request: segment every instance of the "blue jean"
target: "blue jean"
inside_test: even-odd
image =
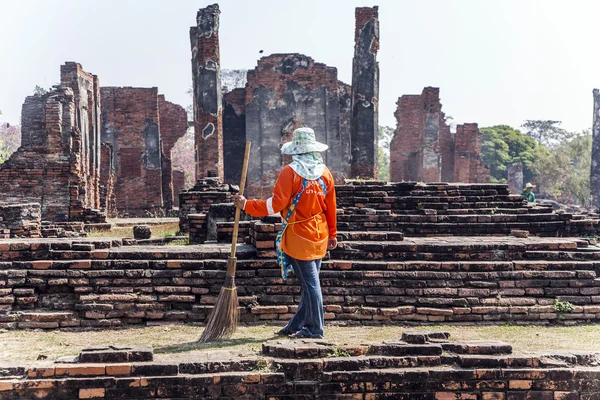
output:
[[[297,310],[295,314],[284,328],[284,332],[291,333],[299,332],[299,334],[316,338],[322,338],[324,334],[324,320],[323,301],[319,278],[319,274],[321,266],[321,260],[302,261],[290,257],[292,266],[301,286],[301,299]]]

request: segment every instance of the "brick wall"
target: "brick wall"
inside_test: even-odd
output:
[[[97,76],[85,72],[80,64],[73,62],[67,62],[61,68],[61,86],[70,87],[73,91],[76,109],[75,114],[75,122],[79,130],[79,138],[81,149],[81,158],[77,163],[77,167],[74,174],[80,181],[77,199],[78,204],[72,206],[71,219],[78,219],[83,213],[83,208],[98,209],[100,205],[99,183],[100,175],[100,115],[101,109],[99,81]]]
[[[454,156],[454,170],[453,179],[457,182],[467,182],[480,183],[489,182],[490,178],[490,174],[489,167],[480,160],[481,146],[482,142],[477,123],[468,123],[470,124],[458,125],[456,128]]]
[[[36,203],[16,204],[0,204],[0,238],[41,238],[41,209],[40,204]]]
[[[106,87],[101,87],[101,95],[103,100],[102,117],[102,141],[112,145],[115,161],[116,180],[115,191],[117,211],[120,216],[141,217],[163,211],[162,183],[161,139],[159,125],[158,88]]]
[[[34,202],[41,203],[42,219],[53,220],[92,220],[100,223],[105,217],[96,210],[99,206],[99,171],[100,147],[97,140],[98,122],[96,113],[100,105],[97,90],[98,81],[96,77],[83,71],[82,67],[75,63],[67,63],[61,67],[61,85],[41,96],[30,96],[26,98],[22,108],[22,136],[21,147],[4,163],[0,167],[0,201],[12,203]]]
[[[173,191],[174,195],[173,199],[174,203],[174,207],[179,207],[179,195],[181,191],[185,189],[185,172],[178,170],[173,170]]]
[[[329,144],[329,150],[323,153],[324,160],[330,169],[336,172],[339,177],[348,177],[350,173],[349,142],[348,116],[348,86],[338,81],[336,69],[316,62],[310,57],[300,54],[273,54],[259,60],[256,68],[248,72],[245,109],[246,117],[246,139],[253,143],[249,169],[248,194],[262,196],[270,195],[272,187],[283,165],[292,159],[281,156],[280,145],[290,140],[293,130],[302,126],[313,127],[318,140]]]
[[[451,132],[440,103],[439,88],[425,87],[421,95],[404,95],[398,99],[396,113],[397,125],[390,147],[390,172],[391,180],[395,182],[403,181],[450,182],[483,183],[489,181],[489,168],[480,160],[481,140],[477,124],[469,124],[459,125],[455,134]]]
[[[240,182],[243,163],[243,156],[245,151],[246,131],[246,116],[245,112],[246,88],[237,88],[223,95],[223,133],[224,179],[227,183],[239,184]]]
[[[162,149],[162,186],[164,209],[169,212],[174,206],[174,198],[179,192],[174,191],[172,162],[171,161],[171,151],[175,145],[178,139],[184,136],[188,128],[187,113],[183,107],[166,101],[164,95],[158,95],[159,108],[160,134]]]
[[[100,184],[100,206],[105,212],[107,216],[113,218],[117,216],[116,195],[115,196],[116,170],[113,145],[109,143],[102,143],[101,148]]]
[[[217,3],[197,11],[196,26],[190,28],[190,36],[192,55],[193,98],[196,164],[196,178],[215,177],[224,179],[223,150],[222,101],[218,28],[220,11]]]

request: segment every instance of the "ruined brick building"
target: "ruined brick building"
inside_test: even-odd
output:
[[[456,132],[452,133],[442,110],[439,95],[439,88],[425,87],[421,95],[405,95],[399,98],[395,114],[397,121],[397,126],[390,147],[390,175],[391,181],[459,182],[478,183],[489,182],[490,176],[489,167],[480,160],[481,140],[477,124],[469,123],[456,126]]]
[[[376,151],[378,127],[378,108],[379,72],[376,57],[379,46],[379,28],[377,7],[357,8],[352,86],[338,80],[337,69],[315,61],[311,57],[297,53],[275,54],[261,58],[254,69],[248,72],[246,86],[223,94],[221,88],[218,29],[220,12],[217,4],[198,10],[197,25],[190,30],[194,95],[194,122],[196,142],[197,178],[218,177],[233,183],[239,182],[245,140],[253,142],[248,179],[248,192],[253,195],[267,195],[286,160],[279,152],[280,145],[290,140],[293,129],[307,125],[315,130],[318,140],[328,143],[329,149],[324,155],[326,163],[339,180],[350,177],[376,178]]]
[[[84,71],[80,64],[68,61],[61,69],[61,83],[46,94],[26,97],[22,110],[22,134],[21,147],[4,163],[0,167],[0,202],[13,203],[24,203],[35,202],[41,204],[42,218],[55,221],[76,220],[96,221],[104,219],[98,210],[100,206],[100,98],[98,77]]]
[[[122,216],[139,217],[154,215],[160,215],[173,208],[173,174],[170,153],[177,140],[184,135],[187,129],[187,114],[182,107],[166,101],[163,95],[158,95],[158,88],[102,87],[100,91],[102,100],[102,142],[110,145],[111,156],[102,158],[107,173],[103,175],[103,180],[113,179],[114,189],[111,194],[114,198],[113,204],[116,209],[108,209],[109,214]]]
[[[147,216],[149,212],[160,213],[170,210],[174,203],[174,187],[170,153],[177,140],[187,131],[187,114],[182,107],[166,101],[156,88],[127,88],[100,87],[98,77],[84,71],[80,64],[68,62],[61,66],[61,83],[46,94],[27,97],[22,107],[22,145],[5,163],[0,165],[0,203],[40,203],[42,219],[54,221],[74,221],[103,222],[107,215]],[[178,174],[177,191],[182,189],[182,180]]]

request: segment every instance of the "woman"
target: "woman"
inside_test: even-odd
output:
[[[281,149],[282,154],[292,155],[292,162],[283,168],[276,182],[272,197],[266,200],[248,200],[239,195],[234,197],[235,205],[251,215],[257,217],[280,213],[283,218],[283,229],[278,240],[301,285],[301,299],[297,311],[287,325],[275,334],[301,338],[324,338],[324,317],[322,296],[319,279],[321,260],[329,249],[337,247],[336,200],[333,177],[324,163],[320,152],[327,150],[327,145],[316,141],[314,130],[307,128],[298,128],[293,133],[292,141],[284,144]],[[287,266],[279,256],[284,280],[287,276]]]

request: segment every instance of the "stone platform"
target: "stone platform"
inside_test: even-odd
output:
[[[358,324],[496,323],[504,321],[527,324],[590,322],[600,320],[600,248],[582,239],[571,238],[461,237],[431,238],[405,238],[401,240],[377,240],[383,232],[339,233],[344,240],[322,263],[321,280],[328,323]],[[172,321],[201,324],[211,311],[224,280],[229,245],[216,243],[190,246],[125,246],[122,239],[72,239],[0,240],[0,328],[111,327],[140,324],[148,325]],[[238,269],[236,279],[240,300],[241,322],[246,323],[285,321],[295,312],[300,293],[295,278],[283,281],[275,260],[252,245],[243,244],[238,247]]]
[[[404,332],[401,337],[378,343],[338,346],[323,340],[274,340],[263,343],[261,352],[212,352],[202,355],[154,354],[149,347],[122,347],[98,346],[82,351],[78,357],[68,357],[55,361],[38,361],[31,365],[5,364],[0,366],[0,399],[151,399],[158,398],[181,399],[363,399],[408,399],[431,400],[458,399],[493,400],[500,399],[592,400],[600,397],[600,352],[577,352],[513,354],[511,344],[495,341],[452,342],[446,332]]]

